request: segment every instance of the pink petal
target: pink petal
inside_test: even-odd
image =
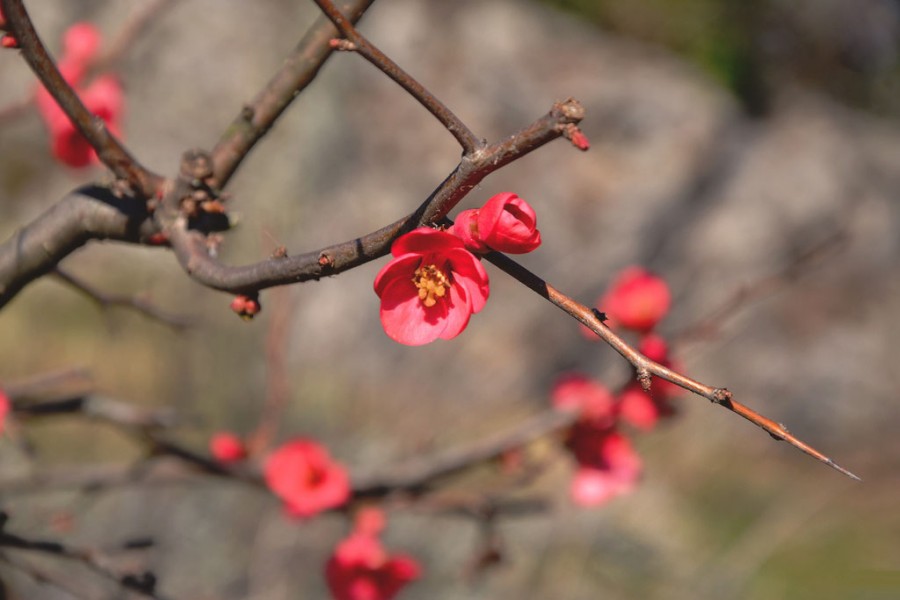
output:
[[[396,341],[405,345],[416,346],[427,344],[439,338],[447,326],[448,302],[438,302],[434,307],[426,308],[419,299],[417,289],[408,280],[392,279],[383,285],[380,316],[383,327],[387,335]]]

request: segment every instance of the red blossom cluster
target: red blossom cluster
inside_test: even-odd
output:
[[[78,23],[68,28],[63,37],[63,54],[57,65],[64,79],[73,87],[87,109],[103,121],[113,134],[120,135],[119,123],[123,113],[124,101],[121,85],[116,77],[110,74],[100,75],[84,86],[84,79],[91,64],[97,57],[101,41],[100,33],[95,26],[89,23]],[[52,154],[62,163],[75,168],[85,167],[97,161],[96,153],[59,106],[46,88],[40,87],[36,94],[36,105],[50,133]]]
[[[567,431],[566,444],[576,459],[578,466],[571,488],[571,496],[576,503],[583,506],[595,506],[606,502],[616,496],[630,492],[638,482],[642,468],[641,462],[628,439],[617,430],[618,420],[618,404],[609,390],[599,383],[577,374],[570,374],[559,380],[552,390],[552,401],[555,408],[578,411],[578,421]]]
[[[483,309],[489,295],[489,280],[479,255],[493,250],[512,253],[524,253],[536,249],[541,243],[534,210],[523,200],[513,193],[505,192],[494,196],[480,209],[463,211],[454,226],[447,231],[421,227],[400,237],[391,245],[393,258],[376,276],[374,288],[381,301],[380,316],[383,327],[388,336],[400,343],[413,346],[423,345],[438,339],[452,339],[465,329],[471,316]]]
[[[558,382],[552,393],[554,407],[579,411],[579,419],[568,432],[566,443],[579,465],[572,484],[572,498],[580,505],[597,505],[632,489],[640,476],[641,463],[630,442],[618,429],[618,424],[623,422],[642,430],[651,430],[660,419],[670,417],[676,412],[671,399],[682,391],[680,387],[654,377],[648,393],[636,379],[614,396],[603,386],[580,375],[569,375]],[[625,269],[616,277],[611,287],[599,300],[598,305],[605,313],[610,327],[634,331],[640,335],[638,350],[648,358],[665,366],[672,367],[667,342],[653,331],[668,311],[672,300],[669,288],[663,279],[639,267],[633,266]],[[584,328],[593,340],[599,339],[594,333]]]
[[[369,508],[361,510],[357,516],[353,532],[338,544],[326,565],[325,572],[327,583],[335,600],[391,600],[410,582],[419,578],[421,569],[416,560],[409,556],[388,553],[378,538],[385,524],[385,517],[380,510]]]
[[[267,458],[264,467],[264,478],[269,489],[284,502],[285,508],[289,515],[301,518],[311,517],[323,511],[343,506],[350,497],[350,482],[346,469],[339,463],[333,460],[325,449],[319,444],[309,439],[296,439],[282,445]]]

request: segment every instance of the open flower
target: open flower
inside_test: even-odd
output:
[[[381,301],[380,316],[383,327],[388,336],[398,342],[413,346],[422,345],[438,339],[451,339],[463,331],[467,325],[471,314],[479,312],[484,306],[489,294],[488,275],[478,259],[466,250],[461,240],[446,232],[424,227],[410,232],[397,239],[392,246],[393,259],[375,276],[374,288]]]
[[[646,332],[654,328],[667,313],[671,303],[671,295],[667,284],[663,279],[636,265],[623,270],[614,281],[611,287],[598,303],[598,307],[606,314],[610,327],[619,326],[641,332]]]
[[[383,514],[378,527],[373,529],[370,522],[358,517],[354,532],[341,542],[327,562],[325,571],[327,583],[335,600],[389,600],[395,597],[404,586],[420,576],[420,568],[416,560],[406,555],[392,555],[387,552],[377,537],[383,525]],[[371,519],[371,514],[366,517]]]
[[[482,253],[492,250],[514,254],[523,254],[536,249],[541,243],[541,236],[536,227],[536,213],[527,202],[511,192],[503,192],[490,198],[482,208],[463,211],[459,214],[451,232],[461,238],[470,251]]]
[[[297,439],[283,445],[267,458],[264,468],[264,476],[267,485],[272,492],[283,500],[289,515],[300,517],[310,517],[322,511],[341,506],[348,500],[350,493],[349,477],[344,467],[331,459],[326,450],[316,442],[304,439]]]

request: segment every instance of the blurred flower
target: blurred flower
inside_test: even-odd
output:
[[[217,432],[210,438],[210,451],[214,458],[220,462],[227,464],[238,462],[244,460],[247,456],[247,449],[244,443],[239,437],[232,433],[228,432]]]
[[[10,399],[4,391],[0,388],[0,433],[5,429],[6,418],[12,407]]]
[[[272,492],[283,500],[289,515],[300,517],[310,517],[322,511],[344,505],[350,496],[349,478],[344,467],[331,459],[326,450],[316,442],[304,439],[296,439],[283,445],[267,458],[264,468],[264,476],[267,485]]]
[[[575,503],[582,506],[596,506],[604,503],[619,495],[631,492],[636,486],[640,478],[642,467],[640,458],[634,450],[630,442],[623,434],[611,431],[604,434],[595,430],[577,427],[570,442],[576,449],[575,453],[579,464],[571,485],[571,495]]]
[[[613,396],[605,386],[580,374],[572,373],[563,376],[557,381],[552,390],[551,395],[553,406],[558,409],[565,410],[576,410],[579,414],[579,420],[590,423],[596,428],[605,429],[614,427],[616,420],[616,404]]]
[[[625,387],[618,396],[619,408],[619,413],[622,420],[640,429],[647,431],[652,430],[660,419],[674,415],[675,410],[670,401],[670,397],[663,393],[659,393],[654,390],[652,393],[645,392],[637,382],[633,382]],[[654,377],[652,387],[656,386],[658,380]]]
[[[670,307],[671,295],[667,284],[663,279],[636,265],[622,270],[613,282],[611,287],[598,302],[598,306],[608,317],[610,327],[618,326],[642,332],[646,332],[654,328],[667,313]]]
[[[403,587],[420,576],[420,566],[416,560],[406,555],[392,555],[387,552],[377,537],[380,527],[373,531],[369,526],[376,520],[371,512],[358,517],[356,529],[338,545],[326,565],[325,573],[327,582],[333,596],[337,600],[389,600],[397,595]],[[379,524],[383,527],[383,513]]]
[[[81,82],[91,62],[95,59],[100,43],[100,33],[91,23],[78,23],[67,29],[63,39],[63,55],[57,65],[65,80],[73,87],[87,109],[102,120],[114,135],[120,135],[119,123],[124,109],[124,98],[119,80],[110,74],[97,77],[88,87],[82,87]],[[53,155],[66,165],[77,168],[86,166],[98,160],[94,150],[69,119],[46,88],[40,86],[36,95],[36,105],[51,135],[51,147]]]
[[[451,339],[463,331],[468,323],[470,316],[483,308],[489,295],[488,275],[478,259],[466,249],[458,238],[446,232],[423,227],[403,235],[395,241],[392,247],[393,258],[376,276],[374,288],[381,301],[380,316],[383,327],[388,336],[400,343],[413,346],[422,345],[438,339]]]
[[[510,192],[504,192],[491,197],[482,208],[463,211],[458,215],[451,232],[461,238],[471,252],[483,253],[492,250],[514,254],[523,254],[536,249],[541,243],[541,236],[536,227],[536,213],[527,202]]]
[[[641,471],[641,462],[627,438],[616,430],[618,415],[617,405],[611,393],[602,385],[575,373],[561,378],[551,393],[555,408],[579,410],[579,419],[567,432],[566,445],[573,455],[578,464],[570,489],[573,502],[583,506],[595,506],[603,503],[618,495],[630,492],[638,482]]]

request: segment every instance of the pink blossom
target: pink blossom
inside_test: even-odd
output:
[[[403,235],[395,241],[392,247],[393,258],[376,276],[374,288],[381,301],[380,316],[383,327],[388,336],[398,342],[413,346],[423,345],[438,339],[452,339],[464,330],[472,314],[479,312],[484,306],[489,294],[488,275],[478,259],[467,250],[458,238],[446,232],[423,227]]]
[[[561,377],[554,386],[551,394],[553,406],[562,410],[576,410],[579,414],[579,420],[588,422],[596,428],[604,429],[614,427],[616,419],[616,404],[613,396],[605,386],[582,375],[573,373]]]
[[[12,408],[12,404],[7,394],[0,388],[0,433],[5,429],[6,419],[8,414]]]
[[[668,286],[664,280],[640,267],[633,266],[622,270],[613,282],[611,287],[598,302],[599,309],[605,313],[609,321],[608,326],[613,327],[617,326],[642,332],[646,332],[654,328],[669,311],[671,300],[671,295]]]
[[[229,464],[239,462],[243,460],[247,457],[247,449],[245,444],[239,437],[232,433],[228,432],[218,432],[210,438],[210,451],[214,458],[222,463]]]
[[[322,511],[341,506],[349,499],[350,493],[349,477],[344,467],[332,459],[324,448],[313,440],[297,439],[284,444],[267,458],[264,468],[264,476],[267,485],[272,492],[284,501],[288,514],[299,517],[310,517]]]
[[[582,506],[596,506],[604,503],[619,495],[631,492],[639,481],[642,469],[641,460],[626,437],[620,433],[614,432],[603,433],[593,430],[583,428],[574,434],[575,439],[570,441],[577,448],[576,455],[579,465],[571,485],[571,494],[574,502]]]

